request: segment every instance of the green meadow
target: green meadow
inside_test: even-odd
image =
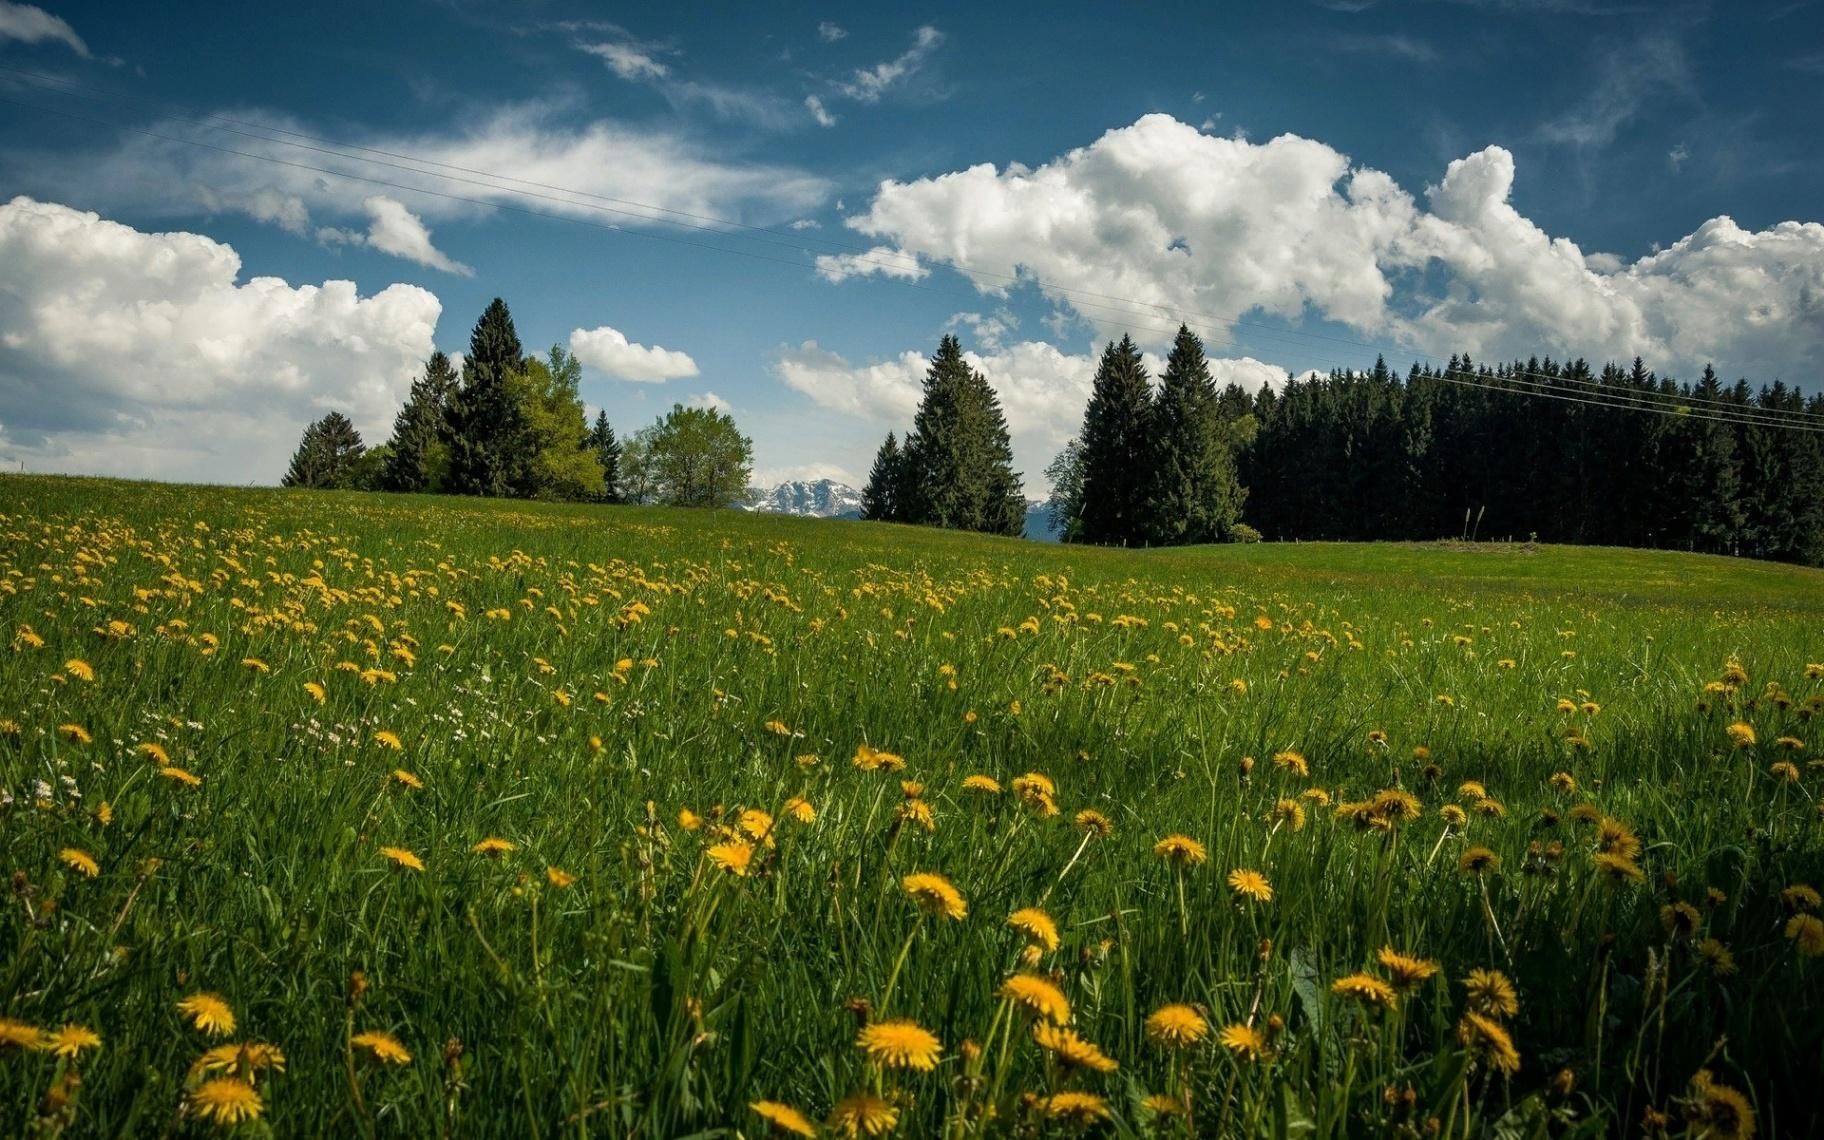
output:
[[[1816,887],[1824,887],[1824,571],[1662,551],[1485,544],[1271,544],[1144,551],[1078,549],[896,526],[713,512],[195,487],[12,476],[0,480],[0,851],[10,883],[0,935],[0,1134],[364,1136],[1461,1137],[1806,1135],[1824,1129],[1824,926]]]

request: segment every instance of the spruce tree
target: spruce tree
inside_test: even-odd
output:
[[[1094,379],[1081,434],[1081,487],[1077,507],[1081,514],[1071,532],[1072,540],[1089,543],[1128,545],[1144,541],[1148,522],[1147,501],[1149,491],[1148,460],[1152,399],[1148,377],[1138,349],[1127,335],[1117,344],[1110,342],[1103,354]]]
[[[286,473],[281,482],[286,487],[323,489],[348,487],[365,450],[359,432],[340,411],[333,411],[306,427]]]
[[[593,449],[603,471],[604,487],[600,501],[607,503],[621,503],[620,471],[622,448],[606,416],[605,410],[598,410],[598,414],[588,437],[587,445]]]
[[[862,519],[876,521],[900,521],[899,490],[904,479],[902,455],[894,433],[890,432],[878,450],[862,498]]]
[[[1012,470],[1011,444],[1003,410],[989,382],[965,362],[957,338],[945,335],[926,374],[923,396],[904,458],[909,474],[902,491],[911,499],[900,507],[907,521],[949,528],[1017,536],[1024,532],[1025,508],[1018,474]]]
[[[398,492],[420,492],[437,490],[447,464],[447,447],[444,442],[444,424],[447,404],[456,387],[457,377],[447,355],[438,350],[427,360],[424,374],[413,383],[408,399],[395,418],[390,449],[379,475],[381,489]]]
[[[1240,519],[1245,492],[1238,481],[1236,465],[1218,418],[1216,392],[1200,339],[1182,324],[1168,358],[1154,406],[1151,515],[1150,538],[1161,544],[1208,543],[1227,540]]]
[[[523,417],[509,386],[509,377],[524,367],[523,351],[506,304],[498,297],[487,307],[472,331],[469,352],[463,363],[462,384],[449,402],[447,421],[450,450],[449,490],[462,495],[506,496],[525,483],[522,469],[528,458],[522,437],[524,433]]]

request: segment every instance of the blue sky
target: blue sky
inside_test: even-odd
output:
[[[1824,11],[1818,3],[1624,3],[1605,0],[1415,0],[1226,5],[671,6],[391,2],[358,6],[0,4],[0,310],[0,458],[31,468],[244,482],[276,481],[298,429],[330,406],[349,410],[374,444],[426,352],[459,349],[489,298],[506,297],[526,345],[572,344],[586,360],[585,399],[630,432],[676,402],[717,401],[755,438],[759,475],[862,478],[881,435],[908,422],[923,358],[945,331],[958,331],[1005,400],[1029,490],[1078,419],[1097,345],[1128,330],[1154,351],[1181,319],[1206,335],[1219,376],[1253,387],[1307,369],[1451,354],[1631,356],[1682,377],[1714,359],[1725,374],[1808,385],[1824,334],[1824,159],[1813,137],[1824,108]]]

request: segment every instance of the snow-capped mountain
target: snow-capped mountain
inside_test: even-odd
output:
[[[786,514],[803,517],[842,518],[860,518],[862,504],[861,492],[843,483],[826,478],[813,481],[790,481],[781,483],[769,489],[756,487],[751,489],[746,509],[760,512]]]

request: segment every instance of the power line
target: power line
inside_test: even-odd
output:
[[[355,162],[364,162],[550,202],[565,206],[619,215],[642,221],[679,226],[694,231],[720,233],[720,229],[652,216],[657,213],[711,221],[718,226],[759,232],[778,237],[785,236],[767,228],[621,199],[617,199],[481,171],[428,159],[349,144],[333,145],[479,175],[481,179],[457,177],[418,167],[363,158],[335,149],[287,141],[245,131],[223,128],[236,135],[283,146],[289,146]],[[496,208],[554,220],[575,222],[614,232],[662,240],[693,247],[734,254],[804,269],[802,262],[737,248],[690,240],[667,234],[627,229],[619,225],[596,222],[566,214],[559,214],[504,202],[482,199],[289,160],[266,154],[262,154],[82,114],[61,108],[49,107],[0,96],[0,101],[150,137],[277,165],[378,186],[491,208]],[[1571,392],[1599,397],[1595,400],[1574,400],[1570,402],[1592,403],[1600,406],[1636,410],[1740,424],[1813,431],[1824,430],[1819,427],[1808,427],[1794,420],[1824,420],[1808,410],[1778,411],[1741,404],[1736,402],[1637,389],[1626,391],[1598,386],[1595,382],[1558,374],[1536,372],[1524,369],[1509,369],[1506,374],[1510,378],[1524,376],[1537,378],[1538,395],[1547,395],[1548,391]],[[1050,285],[1035,277],[999,274],[948,262],[949,267],[966,276],[987,276],[1011,282],[1027,281],[1042,289],[1064,294],[1080,310],[1085,307],[1112,311],[1127,319],[1121,322],[1092,317],[1079,311],[1079,316],[1091,325],[1169,333],[1176,330],[1140,324],[1132,318],[1176,314],[1175,310],[1113,295]],[[1282,330],[1207,314],[1185,314],[1226,324],[1234,328],[1257,328],[1269,335],[1291,338],[1303,337],[1378,349],[1383,348],[1370,342],[1328,336],[1301,330]],[[563,194],[598,198],[637,207],[645,213],[575,201],[546,194],[508,188],[482,179],[498,179],[550,189]],[[214,118],[321,142],[334,142],[319,137],[221,116],[210,116],[201,121]],[[1078,300],[1072,295],[1077,293],[1120,301],[1136,308],[1132,310]],[[1488,387],[1495,390],[1527,394],[1531,389],[1517,389],[1478,384],[1445,377],[1448,382],[1466,384],[1471,387]],[[797,242],[783,241],[771,243],[800,252],[820,256],[817,251]],[[56,78],[0,66],[0,71],[39,80]],[[889,283],[919,288],[930,288],[921,282],[888,276]],[[855,261],[896,268],[901,265],[859,255]],[[1693,405],[1711,405],[1717,410],[1714,416],[1698,415]],[[62,91],[97,101],[108,101],[108,97],[76,91]],[[1215,343],[1220,346],[1240,346],[1232,337]],[[1565,383],[1589,384],[1589,389],[1566,389]],[[115,99],[128,104],[132,100]]]

